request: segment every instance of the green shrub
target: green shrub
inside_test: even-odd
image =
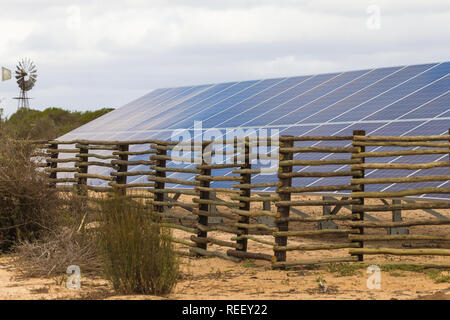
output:
[[[179,275],[177,258],[172,246],[169,231],[153,221],[151,212],[131,200],[116,198],[109,200],[105,200],[102,204],[102,216],[99,228],[99,242],[104,263],[104,269],[106,276],[111,282],[115,290],[122,294],[151,294],[160,295],[170,293],[177,281]]]
[[[55,190],[48,187],[47,176],[42,172],[38,171],[35,163],[29,160],[35,148],[31,143],[12,140],[2,136],[0,139],[0,251],[10,251],[16,243],[26,241],[32,241],[40,238],[45,233],[53,229],[59,222],[60,217],[57,213],[57,209],[60,205],[60,200]]]

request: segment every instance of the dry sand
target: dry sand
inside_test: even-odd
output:
[[[356,270],[353,275],[343,276],[327,270],[327,266],[281,270],[272,270],[269,261],[244,261],[236,263],[218,258],[205,258],[181,257],[182,276],[173,293],[165,297],[145,296],[118,296],[104,278],[85,275],[81,269],[81,290],[71,290],[66,288],[67,275],[62,273],[59,277],[34,279],[23,278],[13,266],[10,256],[1,256],[0,261],[0,299],[297,299],[450,299],[450,282],[436,283],[426,272],[418,272],[395,270],[381,272],[381,289],[368,289],[366,283],[369,276],[364,268]],[[450,257],[418,256],[420,257],[379,255],[375,256],[366,255],[364,264],[382,265],[388,263],[433,263],[450,265]],[[348,256],[347,248],[330,251],[300,251],[288,252],[288,260],[293,260],[323,257],[337,257]],[[289,244],[320,244],[347,241],[345,237],[289,238]],[[410,227],[411,234],[449,235],[449,226]],[[249,241],[249,251],[272,254],[271,246]],[[398,244],[398,247],[448,247],[448,244],[416,242]],[[428,214],[418,211],[404,212],[405,219],[434,218]],[[208,236],[229,241],[233,234],[209,232]],[[295,230],[315,230],[316,223],[295,225]],[[322,215],[321,207],[301,209],[311,215]],[[190,234],[175,229],[174,236],[188,241]],[[373,215],[384,220],[391,220],[391,212]],[[209,249],[225,252],[225,248],[211,245]],[[326,292],[318,284],[319,279],[325,280]],[[369,246],[392,246],[392,243],[378,243]],[[438,210],[445,215],[450,217],[450,210]],[[273,237],[258,235],[265,240],[273,241]],[[386,230],[382,229],[371,233],[386,234]],[[443,270],[442,275],[449,275],[450,270]],[[181,209],[176,209],[181,213],[187,213]],[[348,213],[345,208],[341,213]]]

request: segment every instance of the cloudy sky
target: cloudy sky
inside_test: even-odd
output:
[[[95,109],[105,107],[118,107],[156,88],[209,83],[353,70],[367,68],[444,61],[450,60],[450,0],[398,0],[394,1],[342,0],[304,0],[106,0],[0,0],[0,65],[14,70],[17,61],[23,57],[30,57],[37,64],[39,76],[38,81],[30,94],[32,108],[41,109],[52,106],[76,110]],[[18,94],[16,83],[12,80],[0,83],[0,105],[7,115],[15,111],[18,102],[12,98]]]

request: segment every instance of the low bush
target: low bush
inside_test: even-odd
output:
[[[102,217],[98,232],[100,245],[106,276],[111,282],[115,290],[122,294],[148,294],[163,295],[171,292],[177,282],[179,271],[177,258],[172,245],[170,232],[155,222],[150,211],[132,200],[120,198],[116,198],[102,202]]]

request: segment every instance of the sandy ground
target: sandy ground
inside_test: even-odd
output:
[[[450,299],[450,283],[436,283],[425,273],[395,270],[381,273],[381,289],[368,289],[366,283],[369,276],[364,268],[356,270],[355,274],[350,276],[341,276],[337,273],[329,271],[325,268],[315,269],[271,270],[268,262],[260,261],[235,263],[217,258],[190,258],[186,257],[182,259],[182,276],[173,293],[165,297],[147,296],[120,296],[115,294],[108,282],[101,278],[81,275],[81,290],[71,290],[66,287],[67,275],[44,279],[25,279],[11,266],[11,257],[2,257],[0,261],[0,299],[153,299],[271,299],[292,299],[296,300],[339,299]],[[322,279],[327,287],[326,291],[319,287],[318,279]],[[366,262],[376,264],[376,259]]]
[[[327,265],[312,267],[294,268],[287,270],[272,270],[270,262],[245,260],[237,263],[217,258],[180,257],[181,277],[172,294],[164,297],[148,296],[118,296],[104,278],[85,275],[81,269],[81,290],[68,290],[66,284],[67,274],[62,274],[56,277],[35,279],[25,278],[13,267],[10,256],[1,256],[0,261],[0,299],[294,299],[298,300],[311,299],[450,299],[450,282],[437,283],[427,272],[393,270],[381,272],[381,289],[367,289],[368,274],[365,267],[356,270],[350,275],[344,275],[328,270]],[[450,257],[418,256],[420,257],[383,255],[371,256],[366,255],[363,263],[381,266],[390,263],[412,263],[416,264],[427,263],[450,265]],[[339,250],[299,251],[288,252],[288,261],[325,257],[348,257],[348,248]],[[409,241],[396,243],[379,242],[368,244],[368,247],[392,247],[405,248],[418,247],[449,248],[449,243]],[[348,242],[345,236],[337,237],[301,237],[289,238],[289,244],[321,244],[343,242]],[[450,235],[449,226],[419,226],[410,228],[410,234]],[[249,241],[249,251],[273,254],[271,247],[257,242]],[[404,220],[414,219],[435,218],[421,211],[404,212]],[[235,235],[216,231],[207,233],[210,237],[229,241]],[[297,223],[290,226],[295,230],[316,230],[316,223],[301,224]],[[301,209],[311,215],[322,215],[322,207]],[[174,237],[189,240],[190,234],[179,230],[174,230]],[[373,214],[378,218],[387,221],[391,219],[391,212]],[[227,248],[210,245],[209,250],[225,252]],[[368,231],[367,234],[386,234],[385,228],[374,231]],[[259,239],[273,241],[273,236],[258,234]],[[450,276],[450,269],[440,269],[441,275]],[[439,210],[443,215],[450,216],[450,210]],[[187,214],[180,208],[176,212]],[[220,211],[229,212],[229,210],[220,208]],[[345,208],[341,213],[350,213]],[[326,287],[320,286],[320,280]]]

